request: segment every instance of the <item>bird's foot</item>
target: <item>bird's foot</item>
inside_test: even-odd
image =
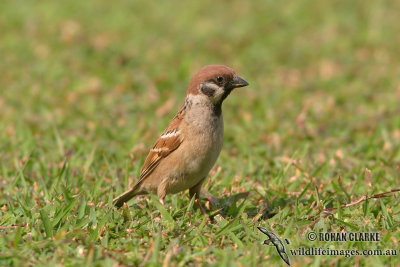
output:
[[[192,221],[192,217],[190,212],[187,212],[187,214],[189,218],[189,226],[193,226]]]
[[[203,214],[207,219],[209,223],[211,223],[211,219],[210,218],[203,207],[202,206],[199,199],[195,199],[195,203],[198,208],[200,209]]]
[[[207,193],[206,191],[202,190],[202,192],[201,192],[204,197],[209,201],[211,205],[214,210],[218,209],[219,205],[219,203],[218,199]]]

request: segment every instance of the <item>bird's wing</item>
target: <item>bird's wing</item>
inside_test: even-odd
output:
[[[283,245],[283,249],[279,250],[281,249],[278,249],[277,245],[276,248],[276,249],[282,260],[290,266],[291,265],[289,256],[288,255],[286,252],[285,248],[284,247]]]
[[[183,141],[183,136],[179,127],[183,119],[185,111],[185,106],[183,106],[165,130],[158,139],[146,158],[140,174],[139,181],[135,184],[134,188],[138,186],[142,181],[146,179],[159,164],[163,158],[167,157],[170,153],[177,149]]]

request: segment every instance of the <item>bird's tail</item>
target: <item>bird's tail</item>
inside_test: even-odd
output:
[[[127,191],[126,191],[120,195],[113,199],[113,204],[118,208],[122,207],[124,203],[129,201],[132,198],[137,195],[138,195],[138,192],[136,192],[136,186],[133,187],[133,188]]]

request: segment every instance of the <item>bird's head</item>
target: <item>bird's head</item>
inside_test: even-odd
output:
[[[238,76],[234,70],[226,66],[220,65],[207,65],[199,70],[193,77],[190,83],[188,88],[187,95],[194,95],[199,96],[215,105],[221,105],[224,100],[231,92],[235,88],[247,86],[248,84],[245,80]]]

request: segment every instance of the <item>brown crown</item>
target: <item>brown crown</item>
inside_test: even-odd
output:
[[[226,66],[222,65],[207,65],[200,69],[193,77],[188,87],[187,94],[191,94],[195,95],[199,93],[199,88],[200,84],[207,81],[219,77],[217,76],[222,76],[226,78],[227,79],[233,79],[233,78],[236,74],[234,70]]]

